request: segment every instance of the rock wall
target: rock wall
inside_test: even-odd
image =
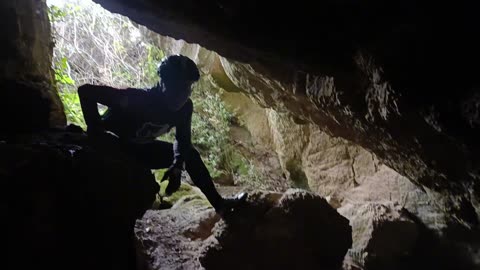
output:
[[[0,93],[2,101],[2,117],[14,115],[20,113],[24,121],[30,122],[30,118],[35,118],[37,113],[45,110],[49,112],[45,121],[47,127],[64,126],[66,122],[63,106],[53,84],[54,76],[51,68],[53,43],[51,36],[50,24],[48,20],[46,4],[44,0],[9,0],[0,2],[0,14],[4,31],[1,42],[4,46],[0,54],[0,81],[4,84]],[[18,93],[16,87],[7,87],[15,82],[28,86],[29,92]],[[9,125],[9,131],[20,129],[26,125],[19,120]],[[17,89],[21,91],[25,89]]]
[[[419,231],[417,225],[406,213],[401,207],[389,204],[380,204],[371,203],[356,207],[348,204],[338,210],[344,216],[348,217],[353,227],[353,235],[354,243],[350,252],[350,255],[355,263],[363,266],[367,269],[406,269],[406,258],[411,257],[419,237]]]
[[[439,231],[445,228],[447,220],[453,221],[455,217],[450,217],[450,213],[445,209],[444,201],[437,200],[442,196],[427,188],[417,186],[408,179],[379,161],[375,155],[368,151],[341,138],[334,138],[323,132],[316,126],[311,124],[303,125],[296,124],[288,115],[269,111],[270,128],[277,136],[274,146],[281,164],[295,164],[295,166],[289,166],[281,167],[288,173],[305,178],[306,183],[305,187],[318,194],[327,198],[333,206],[340,207],[348,203],[361,204],[373,202],[378,203],[396,203],[403,206],[416,215],[430,227]],[[294,177],[289,177],[292,182],[299,181]]]

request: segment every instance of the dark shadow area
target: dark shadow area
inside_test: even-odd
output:
[[[441,236],[425,226],[420,219],[412,214],[408,213],[409,217],[416,222],[419,231],[419,235],[416,246],[411,254],[400,260],[397,269],[426,269],[449,270],[469,270],[478,269],[472,260],[472,255],[469,247],[478,246],[480,242],[479,234],[459,225],[456,226],[452,225],[448,226],[449,230]],[[369,265],[367,269],[385,269],[380,265]],[[462,238],[462,234],[464,236],[468,235],[469,239]]]
[[[49,128],[49,120],[51,108],[50,101],[41,93],[46,93],[50,86],[40,83],[29,81],[1,80],[0,83],[0,121],[3,125],[0,129],[0,136],[7,134],[12,134],[24,132],[33,132]]]
[[[85,135],[78,133],[61,132],[57,131],[23,135],[19,134],[12,140],[0,143],[0,180],[1,188],[0,208],[4,214],[2,221],[1,237],[7,245],[6,269],[103,269],[135,269],[136,260],[133,229],[136,221],[152,203],[158,190],[158,185],[150,171],[139,166],[121,154],[110,149],[104,151],[91,149]]]

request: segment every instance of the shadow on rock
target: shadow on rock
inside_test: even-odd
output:
[[[209,269],[339,269],[347,251],[351,247],[352,241],[351,228],[348,221],[329,205],[325,199],[307,192],[293,189],[283,194],[277,193],[257,193],[250,195],[246,206],[232,213],[223,220],[217,223],[213,231],[213,236],[205,247],[203,254],[200,259],[202,266]]]

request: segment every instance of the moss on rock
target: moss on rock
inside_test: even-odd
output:
[[[178,204],[185,203],[189,203],[199,204],[207,206],[211,205],[201,191],[197,188],[190,185],[186,183],[182,182],[180,188],[175,192],[169,196],[165,196],[165,190],[168,185],[169,181],[165,181],[160,183],[160,196],[157,196],[152,208],[157,209],[165,209],[170,208]]]

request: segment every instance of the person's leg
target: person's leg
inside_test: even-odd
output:
[[[125,144],[125,150],[150,169],[154,169],[167,168],[171,166],[173,162],[173,144],[166,142],[156,140],[151,142],[142,144],[134,143]],[[186,170],[194,183],[205,195],[214,208],[218,209],[223,200],[221,196],[217,191],[214,185],[208,170],[204,164],[198,151],[193,148],[191,154],[185,160]]]
[[[207,198],[214,208],[218,210],[223,200],[221,196],[217,191],[214,185],[211,177],[209,172],[201,158],[200,154],[196,149],[192,149],[191,153],[187,159],[185,159],[185,166],[187,171],[195,185],[204,193]]]

